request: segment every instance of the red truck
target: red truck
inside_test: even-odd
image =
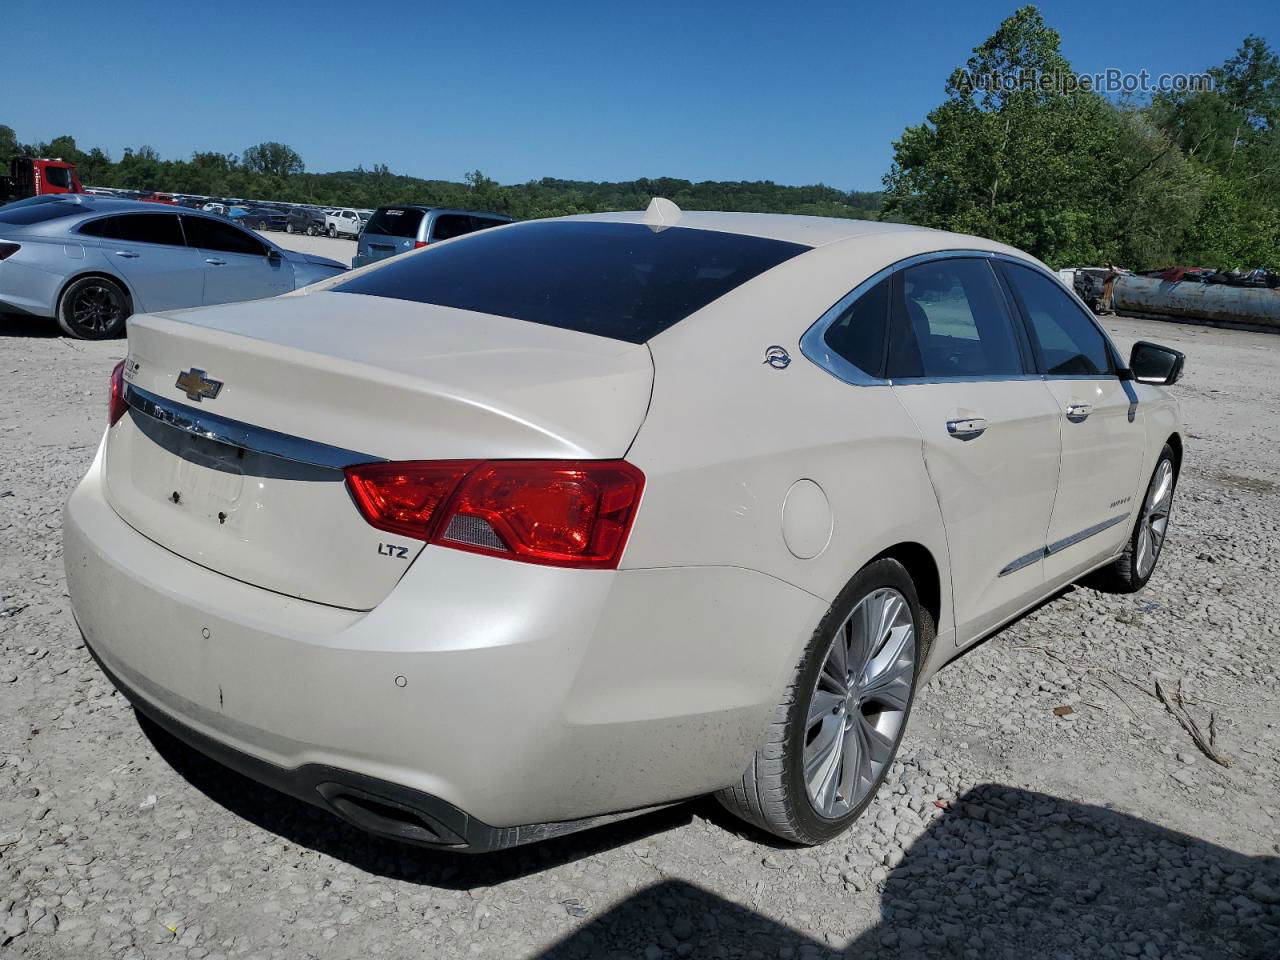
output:
[[[9,176],[0,176],[0,204],[39,195],[85,192],[80,182],[74,165],[59,159],[16,157],[11,160]]]

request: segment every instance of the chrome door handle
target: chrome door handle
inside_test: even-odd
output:
[[[947,421],[946,425],[949,436],[963,440],[970,440],[982,435],[987,428],[987,420],[978,416],[973,418],[956,419]]]
[[[115,255],[122,258],[131,259],[139,258],[140,254],[129,250],[115,250]]]
[[[224,260],[212,258],[206,258],[205,262],[208,264],[221,266],[222,265],[226,265],[226,261]]]
[[[1092,409],[1090,404],[1086,403],[1072,403],[1067,406],[1066,412],[1066,416],[1069,421],[1077,423],[1082,422],[1090,415]]]

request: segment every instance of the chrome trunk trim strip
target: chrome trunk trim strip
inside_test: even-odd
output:
[[[196,409],[158,396],[133,385],[128,385],[125,399],[131,409],[169,427],[215,442],[294,462],[337,469],[361,463],[380,462],[382,458],[262,428]]]

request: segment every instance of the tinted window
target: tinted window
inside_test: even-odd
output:
[[[105,238],[117,238],[116,223],[117,217],[107,217],[84,223],[79,229],[79,233],[90,236]]]
[[[143,214],[123,215],[115,218],[115,238],[126,242],[155,244],[173,246],[186,246],[177,214]]]
[[[886,278],[859,297],[847,307],[827,329],[823,339],[831,350],[869,375],[876,377],[881,376],[884,365],[884,348],[889,314],[891,278]]]
[[[1110,352],[1103,336],[1093,322],[1056,281],[1033,269],[1007,263],[1003,269],[1028,320],[1033,342],[1045,373],[1063,375],[1106,375],[1112,371]]]
[[[19,225],[31,225],[61,218],[85,213],[87,208],[75,202],[59,200],[45,203],[46,198],[34,198],[43,201],[35,204],[22,201],[0,207],[0,224]]]
[[[472,232],[477,228],[472,224],[473,218],[464,215],[452,214],[440,214],[433,223],[431,239],[436,240],[444,240]]]
[[[910,267],[896,274],[892,313],[888,374],[892,378],[926,377],[930,378],[1020,375],[1024,371],[1007,303],[991,268],[985,260],[959,258],[933,261]]]
[[[459,243],[443,246],[428,254],[400,259],[333,288],[337,291],[403,299],[516,318],[640,344],[761,273],[809,249],[803,245],[735,234],[678,227],[656,230],[642,224],[564,221],[519,224],[509,229],[478,232]]]
[[[229,223],[196,215],[183,218],[189,244],[204,249],[224,252],[257,255],[261,256],[266,254],[266,248],[262,242],[253,236]]]
[[[374,213],[366,228],[367,233],[404,238],[412,238],[416,236],[425,212],[412,208],[383,208]]]

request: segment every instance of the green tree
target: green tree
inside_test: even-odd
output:
[[[7,174],[10,162],[12,158],[21,154],[21,148],[13,128],[0,123],[0,174]]]
[[[293,175],[303,173],[305,168],[302,158],[290,147],[280,142],[265,142],[246,149],[242,154],[241,163],[245,169],[253,173],[268,175],[283,179]]]
[[[1101,96],[1073,87],[1074,73],[1060,51],[1060,37],[1030,5],[1012,14],[946,82],[947,99],[919,125],[909,127],[894,145],[894,161],[885,181],[887,192],[883,216],[961,232],[977,234],[1019,246],[1052,263],[1096,261],[1117,255],[1118,241],[1111,223],[1118,190],[1112,175],[1119,159],[1115,143],[1119,116]]]

